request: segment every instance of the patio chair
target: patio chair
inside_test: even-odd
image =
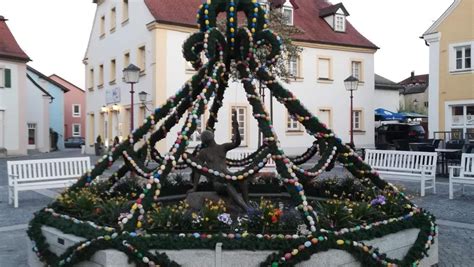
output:
[[[459,149],[460,151],[452,153],[447,153],[445,157],[448,164],[449,165],[450,163],[453,164],[457,165],[460,164],[461,160],[461,158],[464,146],[464,140],[451,140],[447,142],[446,143],[446,149]]]

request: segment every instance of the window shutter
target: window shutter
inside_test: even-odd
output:
[[[7,88],[11,88],[11,70],[9,69],[4,69],[4,73],[5,77],[4,79],[5,83],[5,87]]]

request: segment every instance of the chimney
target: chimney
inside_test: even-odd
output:
[[[414,80],[415,72],[416,71],[412,71],[411,74],[411,80]]]

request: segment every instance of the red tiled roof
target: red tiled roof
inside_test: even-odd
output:
[[[417,84],[424,84],[428,83],[429,79],[429,74],[425,74],[421,75],[414,75],[413,77],[411,76],[405,79],[398,84],[402,85]]]
[[[58,75],[56,74],[52,74],[54,75],[50,75],[49,78],[54,81],[69,89],[70,90],[74,89],[78,90],[82,92],[86,91],[82,89],[75,85]]]
[[[294,9],[294,25],[304,31],[304,33],[293,37],[293,40],[317,43],[329,44],[359,47],[365,48],[378,49],[376,45],[371,42],[361,34],[348,22],[346,22],[346,32],[335,32],[319,14],[321,9],[333,5],[325,0],[291,0],[298,7]],[[157,22],[178,25],[196,27],[196,19],[197,9],[203,0],[145,0],[146,5]]]
[[[0,58],[5,58],[24,61],[30,61],[30,59],[26,53],[21,49],[10,30],[6,23],[7,20],[2,16],[0,16]]]

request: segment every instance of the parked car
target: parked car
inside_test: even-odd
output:
[[[82,145],[85,145],[85,138],[83,137],[71,137],[66,139],[64,144],[66,148],[81,148]]]
[[[392,149],[394,148],[398,150],[409,150],[408,144],[416,142],[425,142],[425,131],[421,124],[396,123],[389,124],[383,125],[377,128],[375,134],[375,144],[377,149]]]

